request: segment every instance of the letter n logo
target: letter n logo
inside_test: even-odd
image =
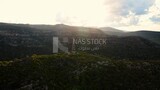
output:
[[[53,37],[53,53],[58,53],[60,51],[68,53],[68,47],[67,46],[68,42],[68,38],[66,37],[62,38],[62,42],[58,37]]]

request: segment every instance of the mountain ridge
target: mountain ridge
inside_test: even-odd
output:
[[[75,38],[73,37],[84,38],[106,38],[107,40],[107,45],[103,46],[105,47],[101,47],[99,51],[91,51],[90,53],[98,54],[105,55],[103,56],[119,59],[159,59],[160,57],[159,55],[160,51],[159,44],[148,39],[144,38],[139,35],[131,35],[127,35],[122,33],[122,35],[112,35],[108,33],[104,33],[102,30],[95,28],[80,27],[64,25],[58,24],[60,25],[56,25],[50,26],[48,29],[48,26],[36,26],[17,24],[0,24],[0,59],[2,60],[6,59],[19,58],[30,56],[33,54],[52,54],[52,50],[53,44],[52,46],[54,36],[59,37],[68,37]],[[156,35],[151,35],[151,37],[147,36],[153,40],[155,36]],[[114,28],[110,28],[108,29],[112,29]]]

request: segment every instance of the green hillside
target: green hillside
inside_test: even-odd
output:
[[[160,88],[160,84],[159,86],[160,80],[160,62],[158,61],[136,61],[122,60],[116,61],[118,60],[112,60],[108,58],[104,58],[99,56],[83,53],[78,53],[76,54],[65,54],[43,55],[34,55],[31,57],[21,59],[17,59],[12,61],[1,61],[0,64],[0,90],[159,90]]]

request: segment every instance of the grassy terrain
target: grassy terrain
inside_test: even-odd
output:
[[[1,61],[0,64],[0,90],[159,90],[160,88],[160,61],[141,61],[117,60],[113,60],[94,55],[83,53],[79,53],[77,54],[65,54],[43,55],[34,55],[31,57],[21,59],[17,59],[12,61]]]

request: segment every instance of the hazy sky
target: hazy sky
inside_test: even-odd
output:
[[[106,26],[113,27],[126,30],[160,30],[160,0],[0,0],[0,22],[18,23],[35,24],[57,24],[61,23],[70,25],[85,26],[102,27]]]

